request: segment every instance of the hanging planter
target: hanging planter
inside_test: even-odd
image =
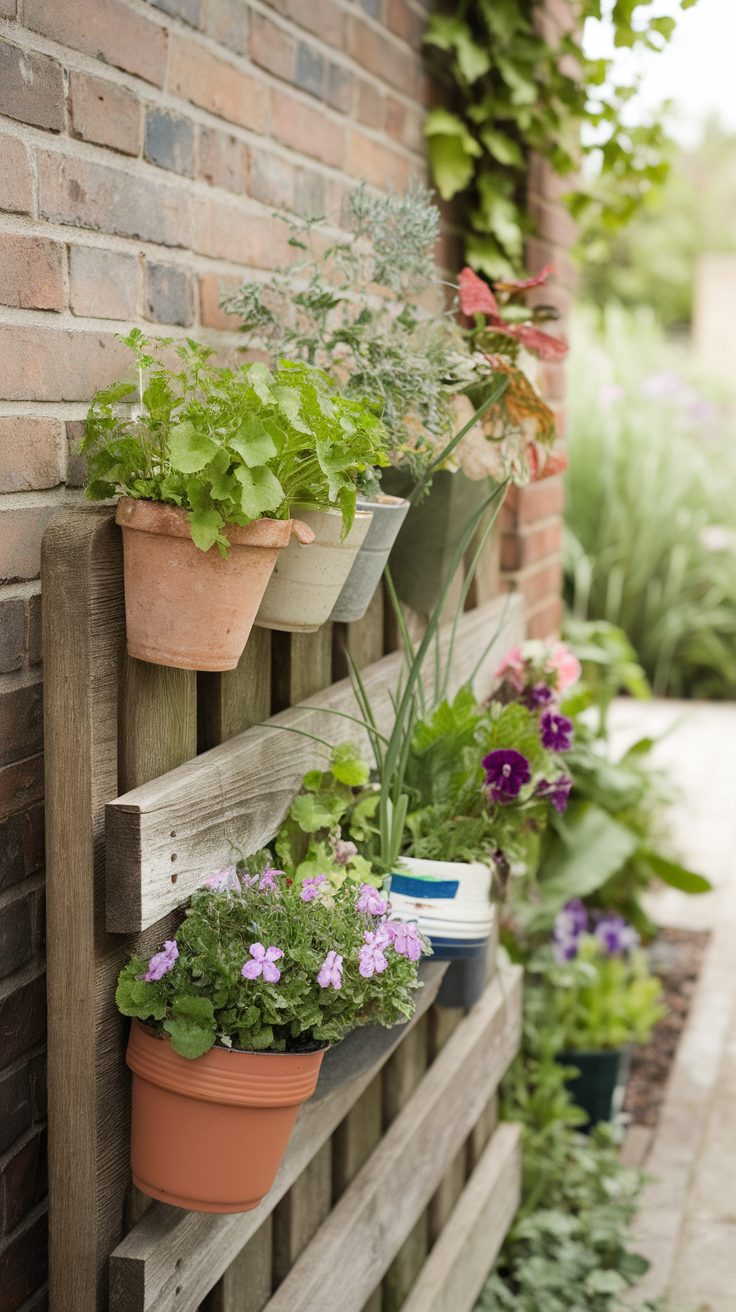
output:
[[[450,561],[472,516],[478,512],[489,493],[489,479],[470,480],[463,473],[442,470],[434,475],[429,492],[417,503],[411,505],[390,555],[389,564],[399,599],[418,612],[427,615],[432,613],[440,597]],[[387,492],[400,496],[409,496],[415,483],[410,474],[389,468],[382,474],[382,484]]]
[[[169,1040],[134,1020],[125,1060],[133,1073],[131,1159],[133,1183],[148,1196],[188,1210],[221,1213],[245,1212],[256,1207],[272,1186],[301,1105],[314,1093],[325,1048],[299,1053],[260,1053],[214,1048],[192,1062],[174,1052]]]
[[[568,1050],[558,1054],[557,1061],[561,1065],[578,1071],[567,1080],[567,1087],[573,1100],[588,1116],[588,1124],[581,1128],[587,1133],[598,1123],[611,1121],[623,1102],[630,1064],[630,1048],[626,1046],[620,1048],[585,1051]]]
[[[293,533],[304,546],[311,541],[312,531],[297,520],[259,519],[244,527],[229,526],[226,532],[230,546],[226,559],[213,547],[203,552],[194,545],[187,511],[157,502],[122,498],[117,505],[116,522],[122,527],[123,539],[127,649],[132,657],[153,663],[187,669],[218,671],[235,669],[245,646],[278,555],[288,544]]]
[[[315,632],[329,619],[368,532],[373,516],[371,511],[359,510],[346,537],[342,538],[342,517],[339,511],[295,508],[301,521],[315,534],[308,552],[298,539],[290,543],[276,563],[256,618],[256,624],[261,627],[291,632]]]
[[[358,553],[330,617],[331,621],[354,622],[363,618],[379,583],[391,550],[409,509],[409,501],[384,493],[372,501],[358,500],[358,510],[371,512],[373,517],[362,546]]]

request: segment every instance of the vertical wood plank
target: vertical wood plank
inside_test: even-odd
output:
[[[425,1014],[415,1026],[389,1060],[384,1069],[383,1092],[384,1121],[387,1126],[396,1118],[421,1081],[428,1065],[429,1021]],[[429,1246],[429,1215],[426,1210],[420,1217],[386,1273],[382,1285],[382,1312],[397,1312],[404,1302],[425,1260]]]
[[[429,1205],[428,1214],[429,1236],[430,1247],[435,1242],[451,1213],[464,1187],[466,1179],[466,1149],[464,1145],[454,1159]],[[462,1009],[438,1007],[433,1007],[428,1016],[429,1034],[429,1048],[431,1059],[435,1058],[463,1018],[464,1013]]]
[[[349,624],[334,624],[333,629],[333,678],[337,680],[348,676],[349,670],[347,655],[361,668],[380,659],[384,654],[384,609],[383,584],[381,583],[375,592],[367,611],[363,619]]]
[[[221,674],[203,673],[198,676],[198,746],[200,753],[226,741],[269,717],[271,705],[271,659],[272,637],[270,630],[254,628],[236,669]]]
[[[125,792],[145,783],[189,760],[197,752],[197,689],[196,672],[152,665],[132,658],[125,653],[120,690],[118,740],[119,788]]]
[[[269,1216],[253,1237],[243,1248],[201,1306],[200,1312],[261,1312],[270,1299],[272,1291],[272,1255],[273,1217]]]
[[[273,685],[272,708],[273,713],[297,704],[328,686],[332,679],[332,624],[326,624],[316,632],[306,634],[273,632]]]
[[[273,1215],[273,1285],[274,1291],[291,1269],[330,1211],[332,1199],[332,1141],[328,1141],[312,1160],[297,1182],[277,1207]]]
[[[490,532],[482,549],[476,568],[475,576],[471,582],[465,609],[471,609],[483,604],[497,596],[501,590],[500,585],[500,536],[499,517]],[[469,548],[465,558],[465,570],[469,569],[480,539],[480,531]]]

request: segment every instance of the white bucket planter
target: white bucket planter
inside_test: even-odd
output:
[[[409,502],[399,497],[383,494],[375,501],[358,500],[358,511],[372,511],[373,518],[362,546],[358,554],[330,617],[335,622],[354,622],[363,618],[379,583],[389,555],[409,508]]]
[[[315,540],[305,547],[293,538],[287,548],[282,551],[270,579],[255,621],[257,626],[291,632],[314,632],[328,620],[373,520],[371,511],[358,511],[346,539],[341,541],[342,517],[339,511],[300,509],[299,518],[315,532]]]
[[[392,875],[390,896],[393,915],[400,919],[415,921],[420,929],[431,938],[453,939],[459,942],[471,942],[487,938],[493,925],[494,910],[491,900],[492,875],[489,867],[481,863],[438,862],[412,858],[402,858],[399,869]]]

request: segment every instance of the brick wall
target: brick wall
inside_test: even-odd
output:
[[[422,113],[431,93],[419,51],[426,12],[420,0],[8,0],[0,0],[0,540],[0,1312],[30,1311],[44,1307],[44,1066],[42,751],[39,564],[42,533],[59,506],[80,500],[80,462],[74,453],[86,404],[95,389],[113,379],[128,359],[114,332],[144,322],[234,346],[234,326],[218,309],[218,288],[238,283],[245,269],[265,269],[284,255],[283,237],[271,218],[272,210],[323,213],[338,225],[346,192],[358,179],[403,190],[413,173],[423,172]],[[504,563],[529,600],[534,631],[556,624],[560,488],[555,480],[518,495],[505,523]],[[533,190],[542,228],[556,248],[566,238],[542,179]],[[546,238],[531,255],[546,259]]]

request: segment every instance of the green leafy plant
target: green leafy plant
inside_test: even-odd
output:
[[[336,889],[322,875],[302,885],[271,868],[254,875],[231,867],[209,878],[207,886],[193,895],[176,936],[148,961],[135,957],[121,972],[115,997],[122,1014],[136,1017],[170,1036],[175,1052],[194,1060],[215,1045],[251,1050],[294,1051],[340,1040],[352,1029],[374,1022],[388,1027],[410,1018],[414,1009],[413,993],[419,986],[416,962],[428,947],[416,933],[395,937],[386,915],[386,902],[372,890],[373,901],[347,883]]]
[[[583,45],[584,24],[589,19],[606,22],[616,47],[663,49],[674,31],[676,19],[653,12],[648,0],[620,0],[608,7],[599,0],[579,0],[571,6],[568,29],[558,33],[544,15],[542,0],[463,0],[430,16],[425,39],[435,58],[437,80],[444,88],[443,103],[428,112],[425,129],[433,178],[445,200],[461,194],[466,224],[465,248],[467,261],[493,279],[506,275],[522,264],[524,238],[534,228],[527,204],[527,176],[531,152],[545,160],[555,173],[565,178],[577,170],[580,153],[589,160],[568,200],[574,217],[595,216],[598,228],[625,224],[652,189],[663,182],[668,170],[668,144],[661,114],[633,125],[625,110],[639,83],[617,81],[612,58],[587,58]],[[690,8],[696,0],[681,0],[681,9]]]
[[[294,878],[300,881],[325,872],[337,886],[347,879],[381,884],[381,877],[375,874],[370,860],[358,849],[373,832],[373,824],[378,807],[378,789],[370,780],[370,768],[352,744],[346,743],[332,749],[329,770],[309,770],[278,832],[274,844],[277,858],[294,870]]]
[[[227,524],[244,525],[265,515],[287,519],[298,504],[320,509],[340,508],[346,533],[355,515],[357,481],[375,465],[385,464],[385,432],[379,420],[360,402],[342,396],[325,373],[304,363],[284,362],[273,372],[260,362],[233,370],[214,366],[211,351],[193,341],[151,340],[135,328],[124,340],[134,355],[137,379],[120,381],[96,394],[89,411],[81,449],[88,459],[87,497],[104,500],[121,491],[127,496],[171,504],[188,510],[194,544],[204,551],[216,544],[223,555],[228,553]]]

